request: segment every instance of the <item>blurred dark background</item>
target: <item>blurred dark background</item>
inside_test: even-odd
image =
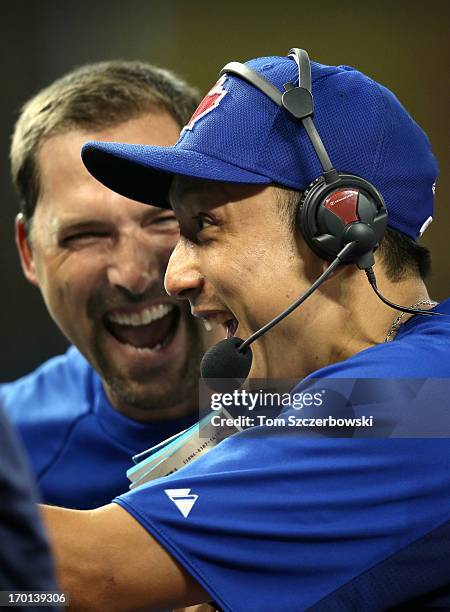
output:
[[[433,249],[434,271],[430,284],[432,298],[442,299],[449,294],[448,232],[450,225],[450,211],[446,201],[450,190],[448,167],[449,155],[447,131],[450,2],[446,0],[378,0],[374,2],[323,0],[319,2],[214,2],[171,0],[76,0],[13,0],[2,2],[0,13],[0,46],[3,69],[0,122],[1,245],[1,288],[2,350],[0,354],[0,380],[9,380],[29,371],[46,358],[65,349],[66,343],[48,316],[38,290],[28,285],[22,275],[13,240],[13,224],[17,203],[10,183],[8,156],[9,138],[20,107],[32,94],[69,70],[83,63],[113,58],[142,59],[174,70],[205,92],[213,84],[221,67],[230,60],[244,61],[259,55],[285,55],[292,46],[305,47],[313,59],[326,63],[353,65],[393,90],[430,137],[441,171],[436,193],[437,216],[423,239],[424,244]]]

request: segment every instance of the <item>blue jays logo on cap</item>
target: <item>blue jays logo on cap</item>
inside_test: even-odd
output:
[[[225,74],[224,76],[220,78],[203,99],[188,122],[184,127],[181,133],[182,134],[187,130],[192,130],[195,124],[208,113],[219,106],[221,101],[227,92],[223,87],[223,85],[227,78]]]

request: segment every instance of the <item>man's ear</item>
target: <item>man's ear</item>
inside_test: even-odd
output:
[[[23,271],[25,276],[29,282],[37,286],[39,285],[35,267],[35,265],[32,248],[29,238],[27,235],[26,224],[23,214],[19,213],[15,219],[15,239]]]

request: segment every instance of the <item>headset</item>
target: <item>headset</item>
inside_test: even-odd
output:
[[[293,48],[289,53],[298,66],[298,86],[288,83],[284,85],[285,92],[280,92],[272,83],[244,64],[233,62],[226,65],[220,73],[237,76],[249,82],[285,110],[295,119],[301,121],[323,169],[323,173],[318,177],[304,190],[298,209],[297,224],[306,242],[315,254],[328,261],[333,261],[345,245],[352,242],[357,243],[343,259],[342,263],[354,263],[363,270],[374,265],[373,253],[378,246],[384,234],[387,224],[387,211],[382,195],[369,181],[355,175],[340,173],[334,168],[320,136],[313,121],[314,105],[312,90],[311,66],[308,54],[304,49]]]
[[[406,313],[430,316],[444,316],[440,313],[409,307],[401,306],[390,301],[379,292],[372,267],[375,263],[374,254],[386,231],[388,215],[382,195],[370,182],[358,176],[337,171],[333,165],[313,121],[314,103],[312,91],[311,65],[307,51],[293,47],[287,56],[294,59],[298,67],[298,86],[286,82],[283,93],[263,76],[240,62],[230,62],[220,71],[220,76],[229,75],[241,78],[255,87],[302,124],[324,171],[306,187],[302,194],[296,214],[296,224],[311,250],[321,258],[331,263],[306,292],[281,313],[245,340],[234,337],[219,342],[204,355],[201,365],[202,378],[214,381],[217,389],[221,390],[220,379],[237,379],[239,387],[248,375],[252,362],[252,352],[250,345],[304,302],[333,272],[340,264],[355,264],[365,272],[370,284],[377,295],[386,305]]]

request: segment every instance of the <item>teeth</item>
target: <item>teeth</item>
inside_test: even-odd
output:
[[[123,314],[115,314],[108,317],[111,322],[135,327],[145,325],[162,318],[168,314],[173,309],[173,305],[167,304],[159,304],[145,309],[138,313]]]
[[[213,327],[210,321],[203,319],[203,322],[205,330],[208,332],[212,331]]]
[[[228,316],[223,313],[220,313],[216,314],[208,314],[208,315],[204,317],[200,317],[203,322],[213,326],[217,326],[225,324],[228,319],[229,321],[229,314]],[[206,329],[208,329],[207,326]]]
[[[131,325],[133,326],[137,326],[141,325],[141,316],[137,313],[133,313],[131,316]]]
[[[136,347],[127,343],[127,344],[124,345],[140,353],[147,354],[149,354],[160,351],[162,347],[163,346],[159,343],[153,347],[152,348],[142,347],[143,348]]]

